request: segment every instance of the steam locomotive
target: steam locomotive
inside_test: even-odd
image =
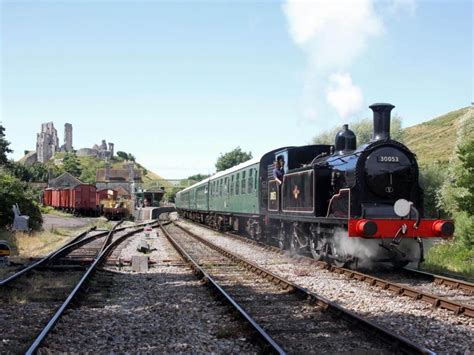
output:
[[[427,219],[423,217],[423,191],[419,184],[419,171],[415,155],[405,145],[390,138],[390,113],[394,106],[386,103],[371,104],[374,125],[372,141],[357,148],[355,133],[346,125],[336,135],[334,145],[313,145],[275,149],[257,158],[216,174],[178,193],[176,197],[176,208],[182,216],[214,227],[219,230],[233,230],[247,235],[251,238],[276,244],[283,249],[289,249],[294,253],[308,252],[316,259],[323,259],[335,264],[356,267],[369,262],[387,262],[397,266],[403,266],[413,261],[423,262],[424,241],[450,237],[454,232],[454,224],[451,220]],[[273,163],[276,159],[283,162],[284,177],[281,185],[273,176]]]

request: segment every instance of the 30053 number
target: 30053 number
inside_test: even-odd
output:
[[[378,156],[377,159],[378,162],[385,163],[395,163],[399,162],[399,157],[397,156]]]

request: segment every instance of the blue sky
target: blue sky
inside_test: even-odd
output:
[[[360,0],[342,3],[343,8],[333,8],[327,1],[300,3],[290,0],[285,2],[221,1],[184,2],[136,1],[1,1],[1,121],[14,151],[13,158],[18,159],[26,149],[34,149],[37,133],[42,122],[53,121],[62,141],[64,122],[73,123],[75,148],[89,147],[103,139],[114,142],[117,150],[131,151],[144,166],[167,178],[182,178],[197,173],[213,172],[218,155],[239,146],[258,155],[278,146],[307,144],[318,132],[370,115],[367,106],[374,102],[392,102],[407,127],[455,109],[467,106],[473,101],[473,2],[469,1]]]

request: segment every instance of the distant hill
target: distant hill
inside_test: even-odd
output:
[[[100,168],[105,168],[105,161],[99,158],[90,156],[78,157],[81,166],[82,172],[81,176],[79,177],[83,182],[95,184],[96,170]],[[143,187],[146,188],[161,186],[166,188],[172,186],[165,179],[144,167],[140,163],[134,162],[135,168],[141,169],[143,172],[142,178],[143,182]],[[118,157],[114,157],[110,162],[112,168],[122,168],[125,163],[129,163]],[[61,164],[57,161],[64,158],[64,153],[56,153],[54,159],[46,163],[49,166]]]
[[[417,156],[419,164],[423,166],[432,163],[447,164],[454,151],[457,140],[457,134],[461,124],[467,124],[469,120],[474,120],[474,107],[466,107],[461,109],[454,111],[448,113],[417,125],[404,129],[404,142]]]

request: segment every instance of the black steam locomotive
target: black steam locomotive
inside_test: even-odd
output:
[[[213,226],[220,230],[231,229],[243,232],[256,239],[276,242],[282,249],[289,248],[295,253],[309,251],[315,259],[324,259],[338,265],[359,265],[367,261],[386,262],[401,266],[413,261],[423,261],[423,239],[451,237],[455,229],[452,221],[423,218],[423,192],[419,184],[419,171],[415,155],[404,145],[390,138],[390,113],[394,106],[390,104],[375,104],[370,106],[374,114],[374,128],[372,141],[357,148],[355,135],[346,125],[337,133],[334,145],[316,145],[280,148],[267,153],[259,158],[217,174],[179,193],[176,206],[184,216]],[[273,161],[283,161],[284,176],[281,184],[273,176]]]

